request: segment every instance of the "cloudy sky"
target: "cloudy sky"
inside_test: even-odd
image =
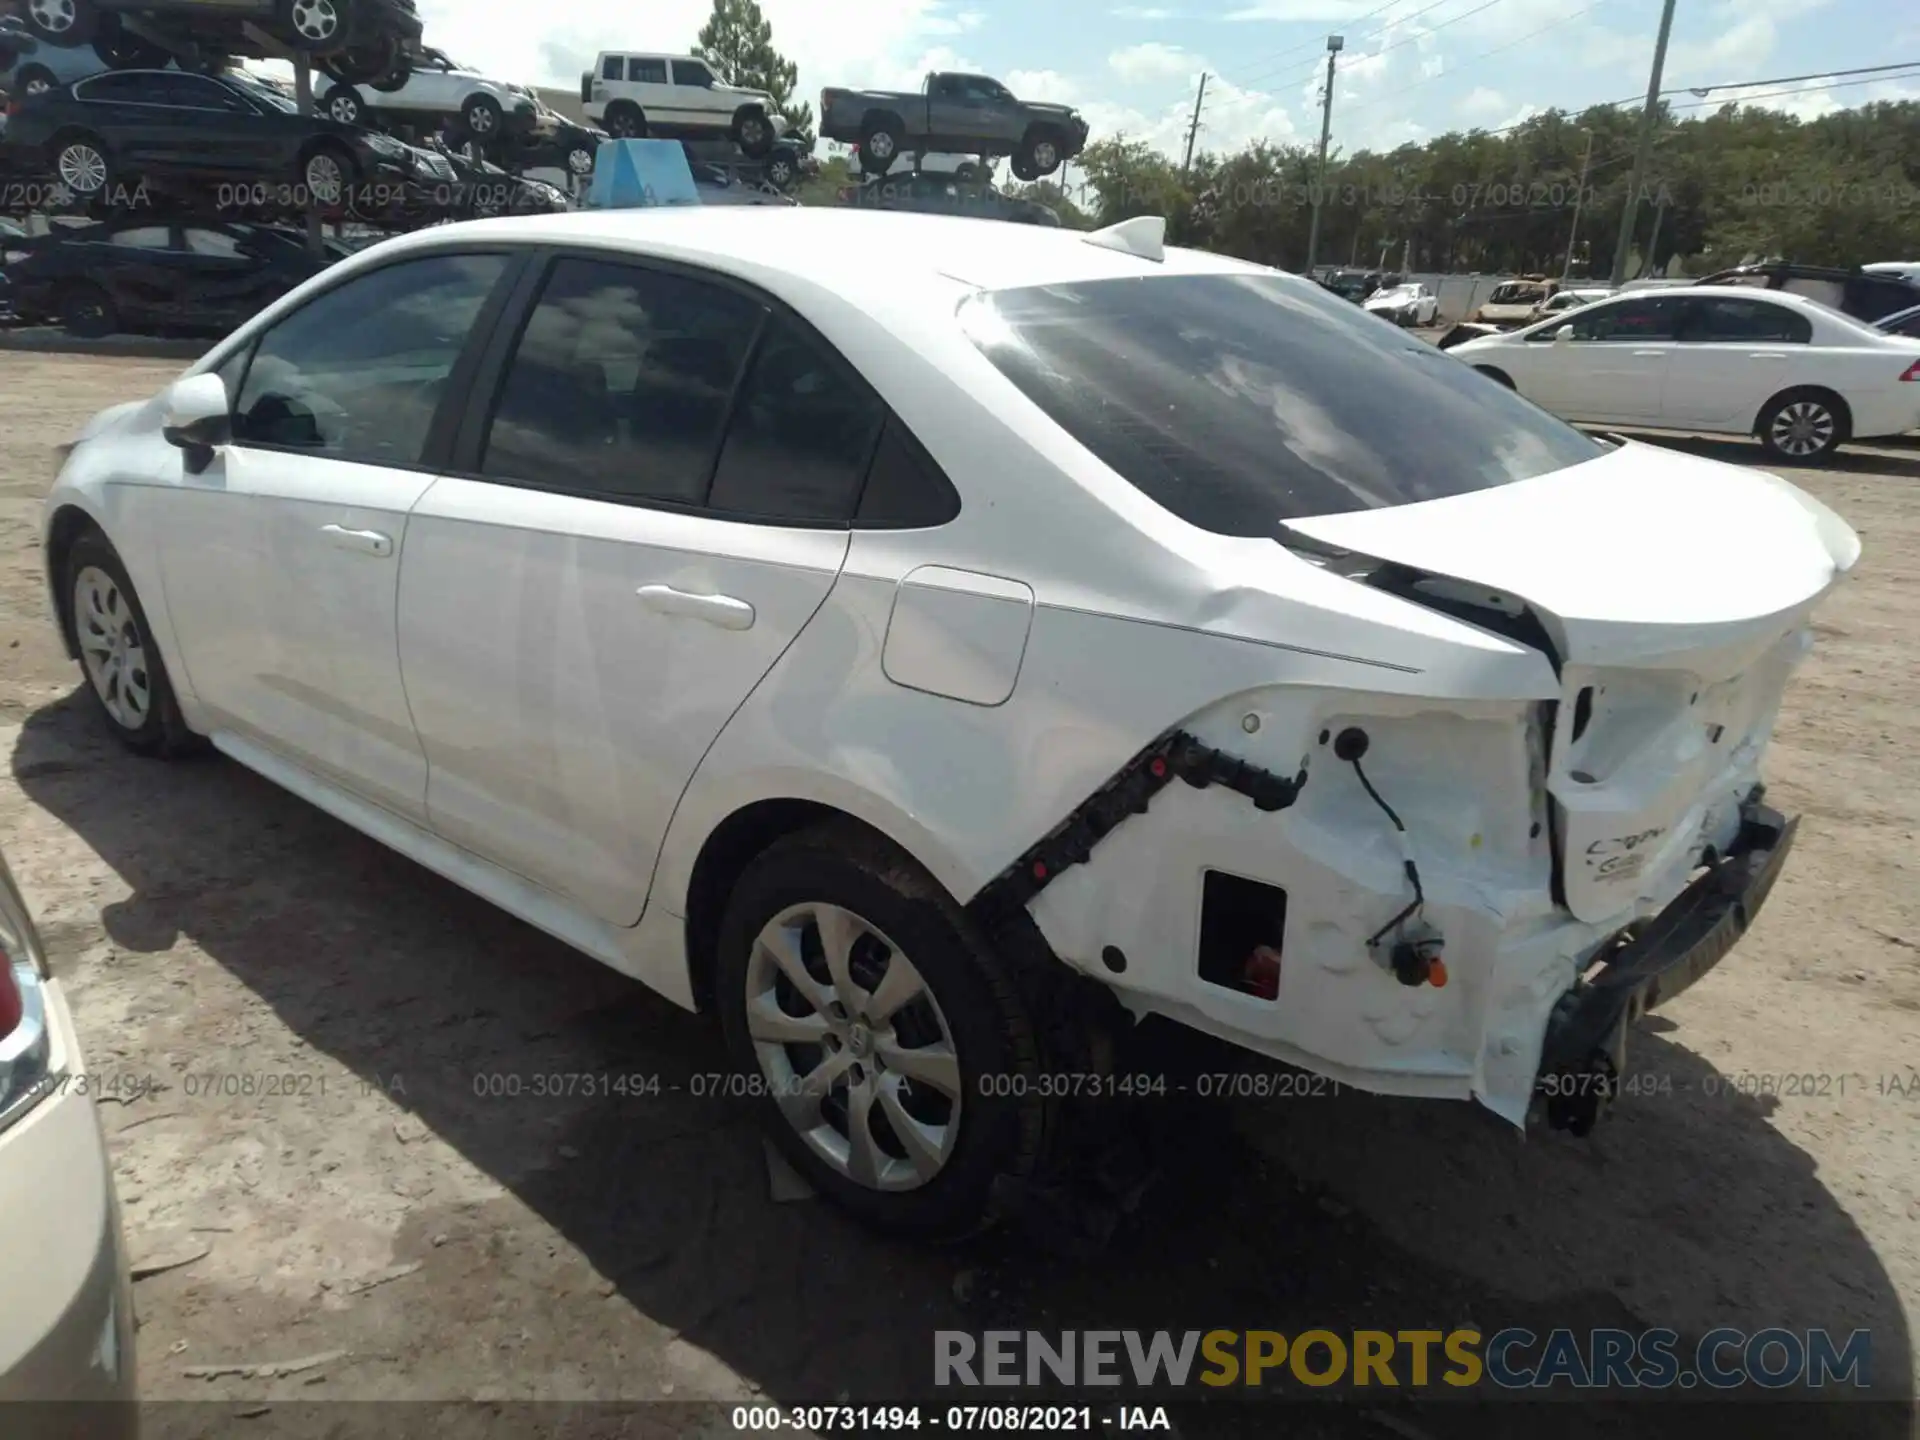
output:
[[[913,88],[931,67],[996,74],[1023,96],[1079,105],[1099,136],[1123,132],[1178,153],[1201,72],[1210,74],[1200,144],[1229,150],[1254,137],[1309,140],[1318,136],[1317,94],[1327,33],[1342,33],[1347,44],[1335,90],[1334,144],[1342,149],[1380,148],[1470,126],[1499,129],[1551,104],[1572,109],[1644,92],[1661,0],[1021,0],[761,0],[779,48],[798,64],[803,94],[834,84]],[[1664,84],[1704,87],[1920,59],[1920,9],[1890,0],[1680,0]],[[678,51],[691,47],[711,0],[541,0],[421,0],[430,42],[506,79],[573,86],[601,48]],[[1791,89],[1758,101],[1807,117],[1881,98],[1920,98],[1920,65],[1905,77],[1859,83],[1852,77],[1712,93],[1712,101]]]

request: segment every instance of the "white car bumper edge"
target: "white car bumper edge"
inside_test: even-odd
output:
[[[137,1433],[133,1312],[118,1206],[104,1140],[92,1098],[85,1090],[71,1018],[57,981],[47,984],[49,1026],[55,1041],[50,1093],[0,1137],[0,1296],[0,1402],[9,1404],[4,1429],[9,1440],[41,1440],[41,1436],[131,1437]],[[72,1402],[107,1402],[75,1410]]]

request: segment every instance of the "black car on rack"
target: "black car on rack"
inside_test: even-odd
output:
[[[265,35],[274,46],[328,59],[330,70],[352,83],[403,82],[423,31],[413,0],[20,0],[21,17],[30,33],[46,44],[66,48],[91,44],[104,62],[116,68],[151,68],[174,56],[267,55],[258,37]]]
[[[8,241],[6,270],[17,320],[25,324],[61,323],[70,333],[88,339],[122,331],[145,333],[181,332],[224,334],[349,251],[329,242],[317,256],[300,231],[231,223],[171,220],[148,215],[131,215],[104,223],[54,227],[49,234]]]
[[[320,211],[331,214],[386,209],[402,194],[454,185],[456,174],[446,158],[383,135],[300,112],[294,102],[268,85],[173,70],[126,70],[103,73],[29,99],[12,115],[0,145],[0,171],[38,174],[70,193],[77,204],[152,204],[147,188],[207,212],[228,215]]]

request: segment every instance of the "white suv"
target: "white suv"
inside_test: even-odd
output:
[[[581,95],[587,118],[616,138],[706,138],[718,133],[727,135],[750,157],[759,158],[770,152],[785,125],[770,95],[721,83],[706,62],[692,56],[602,52],[593,71],[583,74]]]
[[[541,110],[530,89],[486,77],[436,50],[426,50],[414,64],[408,79],[391,91],[376,85],[333,84],[321,97],[321,110],[333,120],[352,125],[368,124],[368,111],[388,113],[397,118],[457,119],[469,135],[485,143],[505,133],[531,131],[541,123]]]

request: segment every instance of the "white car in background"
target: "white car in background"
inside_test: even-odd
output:
[[[593,70],[582,75],[581,100],[588,120],[616,138],[729,139],[752,159],[768,156],[787,124],[769,94],[721,83],[707,61],[693,56],[653,53],[601,52]]]
[[[138,752],[214,748],[686,1007],[717,1013],[731,1063],[787,1157],[824,1193],[875,1223],[926,1237],[967,1233],[1034,1178],[1085,1112],[1075,1104],[1134,1018],[1156,1014],[1370,1092],[1478,1101],[1506,1120],[1589,1127],[1622,1064],[1628,1023],[1717,964],[1759,909],[1791,845],[1795,823],[1763,804],[1760,762],[1816,607],[1860,554],[1846,523],[1785,481],[1653,446],[1590,438],[1304,278],[1164,243],[1158,218],[1078,231],[846,208],[684,206],[437,226],[360,251],[263,312],[157,395],[103,412],[82,431],[48,500],[44,538],[56,616],[103,724]]]
[[[1407,282],[1377,291],[1363,302],[1362,308],[1368,313],[1377,315],[1401,326],[1430,326],[1437,316],[1438,298],[1421,283]]]
[[[50,972],[35,927],[4,858],[0,856],[0,1296],[0,1429],[10,1436],[85,1436],[92,1440],[132,1440],[138,1434],[133,1306],[118,1201],[94,1098],[101,1084],[85,1067],[61,984]],[[41,1411],[21,1402],[65,1402]]]
[[[1545,319],[1560,315],[1610,297],[1615,292],[1609,287],[1574,287],[1560,290],[1536,308],[1535,319]]]
[[[1684,286],[1622,295],[1508,334],[1468,340],[1447,352],[1559,416],[1580,423],[1757,436],[1770,454],[1791,464],[1817,464],[1845,442],[1900,434],[1920,426],[1920,348],[1911,339],[1887,335],[1798,294],[1719,286]]]
[[[429,49],[415,62],[407,80],[396,89],[336,82],[320,94],[319,109],[333,120],[346,124],[365,125],[371,114],[413,121],[457,121],[466,133],[483,144],[507,134],[526,134],[540,127],[544,110],[531,88],[493,79],[453,61],[441,51]]]

